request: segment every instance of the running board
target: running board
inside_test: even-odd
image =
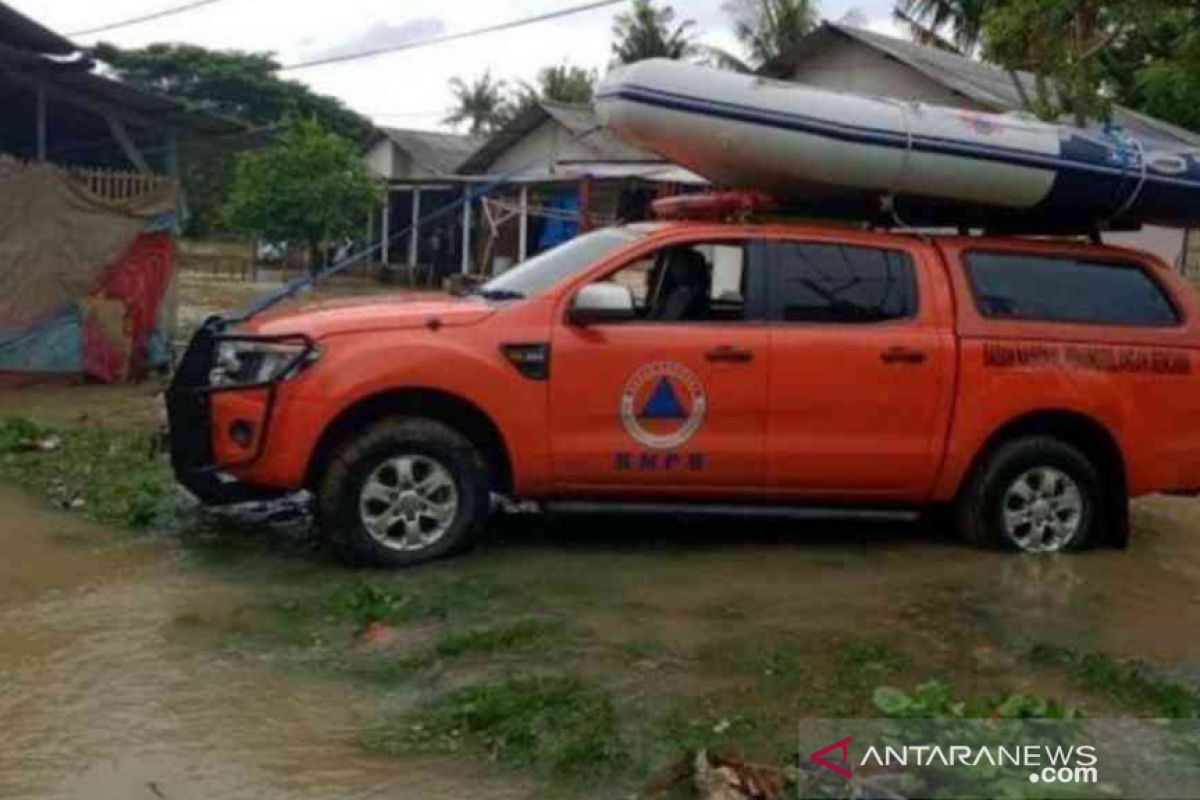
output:
[[[837,520],[914,522],[921,519],[922,511],[910,509],[863,508],[810,506],[714,504],[693,503],[575,501],[550,501],[541,503],[543,510],[551,513],[580,514],[666,514],[696,516],[727,516],[765,518],[781,518],[805,520]]]

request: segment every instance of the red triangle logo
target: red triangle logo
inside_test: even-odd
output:
[[[849,746],[852,741],[852,736],[848,736],[813,753],[810,757],[812,761],[837,773],[847,778],[852,777],[852,771],[846,766],[849,762]],[[824,757],[834,751],[841,753],[840,763],[833,763]]]

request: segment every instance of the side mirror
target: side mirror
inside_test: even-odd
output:
[[[569,322],[579,325],[630,320],[635,317],[633,296],[630,289],[615,283],[598,282],[584,286],[574,297],[568,315]]]

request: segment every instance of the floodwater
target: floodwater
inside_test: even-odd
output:
[[[290,675],[218,648],[211,635],[187,623],[198,616],[221,614],[240,603],[239,590],[183,566],[171,542],[135,538],[47,511],[11,487],[0,486],[0,671],[0,798],[86,798],[90,800],[187,800],[193,798],[454,798],[468,796],[485,787],[490,798],[509,794],[455,765],[366,756],[355,748],[354,736],[369,709],[351,685]]]
[[[172,540],[109,530],[46,509],[17,490],[0,486],[0,797],[177,800],[188,798],[384,798],[528,797],[529,789],[494,771],[444,761],[370,756],[355,748],[354,736],[373,710],[371,692],[330,678],[306,677],[225,645],[197,619],[219,619],[245,604],[253,588],[194,566]],[[712,641],[724,619],[731,633],[823,631],[901,637],[912,647],[935,651],[962,640],[979,643],[979,659],[965,668],[1022,676],[1021,652],[1038,642],[1146,660],[1184,676],[1200,676],[1200,500],[1155,498],[1135,503],[1133,547],[1057,557],[1025,558],[980,551],[903,526],[834,527],[798,530],[794,524],[683,523],[659,520],[622,524],[570,519],[549,528],[511,531],[472,557],[436,567],[535,580],[541,575],[602,600],[581,605],[578,621],[602,643],[648,632],[686,650]]]
[[[755,521],[753,527],[734,521],[687,523],[660,519],[631,523],[561,521],[544,542],[512,537],[512,552],[492,552],[532,575],[545,575],[611,601],[581,610],[584,624],[614,642],[633,636],[654,636],[685,650],[711,643],[715,621],[728,620],[724,631],[756,634],[829,633],[905,640],[915,652],[977,648],[981,666],[1020,676],[1024,657],[1034,645],[1046,644],[1147,662],[1200,684],[1200,499],[1153,497],[1134,502],[1132,544],[1128,550],[1101,548],[1081,553],[1028,557],[977,549],[942,535],[899,524],[841,525]]]

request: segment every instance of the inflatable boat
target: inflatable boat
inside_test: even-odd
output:
[[[1185,228],[1200,225],[1200,153],[1165,149],[1117,130],[1079,129],[1045,123],[1022,115],[1001,115],[832,91],[654,58],[612,72],[597,91],[596,107],[602,121],[619,136],[726,187],[764,192],[784,204],[815,216],[885,218],[907,225],[979,226],[997,230],[1072,231],[1139,227],[1143,223]]]

